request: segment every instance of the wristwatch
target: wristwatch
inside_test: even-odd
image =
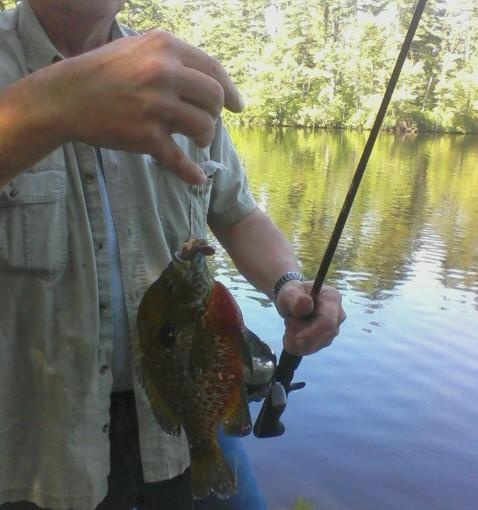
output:
[[[291,272],[286,272],[278,279],[273,288],[273,293],[274,299],[277,299],[278,294],[281,289],[287,282],[295,280],[296,281],[301,281],[301,282],[305,280],[304,275],[299,272],[293,271]]]

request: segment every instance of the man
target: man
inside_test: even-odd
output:
[[[312,318],[311,283],[281,277],[299,268],[285,237],[256,206],[248,190],[244,174],[219,117],[222,107],[239,112],[243,104],[239,93],[218,61],[160,30],[139,37],[116,23],[115,17],[125,0],[26,0],[14,10],[0,15],[0,369],[3,377],[0,387],[0,503],[2,510],[31,508],[72,509],[191,508],[187,484],[188,453],[183,435],[175,439],[164,434],[152,416],[148,401],[132,372],[128,349],[140,298],[187,238],[206,236],[207,223],[247,279],[273,299],[286,324],[284,346],[291,354],[311,354],[330,343],[344,318],[339,292],[327,287],[321,292]],[[260,498],[240,502],[244,489],[233,502],[204,502],[202,508],[263,508]]]

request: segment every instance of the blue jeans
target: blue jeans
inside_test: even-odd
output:
[[[228,500],[222,500],[212,496],[202,501],[193,501],[190,486],[190,477],[189,470],[174,479],[156,483],[144,483],[140,456],[137,419],[133,392],[114,393],[111,398],[111,411],[110,435],[111,451],[110,458],[111,468],[108,480],[108,494],[95,510],[262,510],[266,510],[266,504],[259,490],[240,439],[226,436],[220,431],[218,438],[227,460],[237,473],[238,493]],[[39,510],[37,506],[28,502],[17,502],[0,505],[0,510]]]

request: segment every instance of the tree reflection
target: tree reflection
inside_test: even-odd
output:
[[[413,276],[415,257],[418,249],[428,251],[436,267],[437,277],[445,287],[477,290],[478,258],[478,173],[476,169],[478,162],[477,138],[470,136],[397,136],[383,132],[378,140],[343,234],[327,280],[341,287],[349,286],[377,300],[385,299],[394,288]],[[232,127],[231,134],[247,170],[250,186],[261,207],[265,209],[294,244],[307,277],[314,277],[365,143],[367,134],[347,131],[317,131],[282,128],[278,129],[242,128]]]

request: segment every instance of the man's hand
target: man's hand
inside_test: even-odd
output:
[[[315,306],[310,294],[313,282],[290,281],[281,288],[276,300],[276,305],[279,312],[285,319],[284,349],[291,354],[299,356],[315,353],[321,349],[330,345],[339,332],[340,324],[345,320],[346,316],[341,304],[341,295],[336,289],[324,285],[319,293]]]
[[[265,213],[258,208],[227,229],[213,228],[213,232],[230,255],[239,271],[257,288],[263,290],[272,300],[273,296],[272,288],[280,275],[290,271],[299,271],[299,266],[290,244],[282,233]],[[288,353],[298,355],[311,354],[329,345],[338,332],[339,325],[345,320],[345,313],[342,308],[340,292],[331,287],[323,286],[315,306],[310,294],[314,282],[302,282],[291,280],[282,286],[275,301],[276,307],[285,320],[286,328],[284,339],[284,348]]]
[[[107,148],[151,155],[181,178],[192,183],[205,182],[206,178],[200,167],[187,158],[170,136],[175,132],[192,138],[200,148],[211,144],[215,134],[215,123],[223,107],[236,112],[243,108],[242,98],[222,66],[213,58],[166,32],[153,31],[144,35],[122,38],[93,51],[55,63],[16,82],[0,92],[0,186],[63,143],[70,141],[78,141]],[[25,139],[29,140],[27,151],[23,150]]]
[[[63,108],[65,133],[69,139],[82,141],[95,145],[132,152],[150,154],[184,180],[195,183],[204,182],[205,177],[201,169],[186,157],[171,137],[171,133],[180,133],[192,138],[200,148],[212,143],[215,132],[215,122],[224,106],[233,111],[240,111],[243,106],[241,96],[222,66],[212,57],[166,32],[156,30],[140,36],[122,38],[93,51],[56,64],[60,97],[58,108]]]

